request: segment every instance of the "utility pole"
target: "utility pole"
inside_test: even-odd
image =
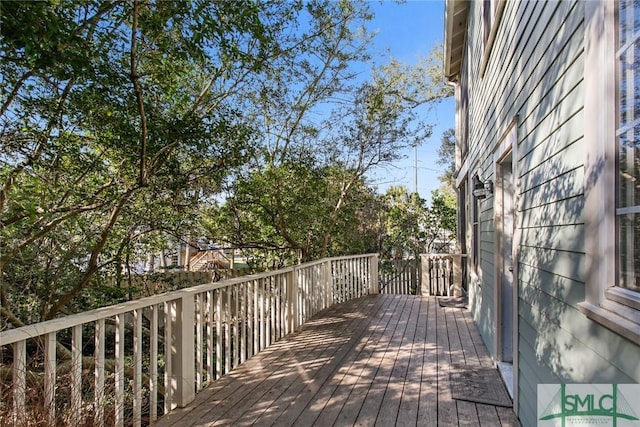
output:
[[[415,144],[414,149],[414,176],[415,192],[417,195],[418,191],[418,168],[417,164],[418,160],[418,155],[417,144]]]

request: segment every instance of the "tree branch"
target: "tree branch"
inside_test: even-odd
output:
[[[89,261],[83,277],[71,290],[63,295],[53,304],[44,317],[44,320],[48,320],[53,319],[60,310],[74,299],[89,283],[99,268],[98,261],[99,256],[107,242],[109,236],[112,229],[129,199],[137,188],[133,188],[124,193],[116,205],[112,210],[110,217],[101,234],[99,240],[92,249]]]
[[[140,4],[138,0],[134,0],[133,9],[133,21],[131,31],[130,71],[130,78],[133,84],[138,109],[138,113],[140,117],[140,135],[139,168],[139,184],[141,187],[146,185],[147,176],[146,175],[146,155],[148,135],[147,122],[143,98],[143,92],[139,81],[140,77],[138,73],[136,60],[137,48],[138,15]]]
[[[55,113],[50,118],[45,131],[40,137],[34,150],[24,161],[13,169],[8,175],[0,191],[0,212],[3,212],[8,199],[8,194],[15,180],[25,169],[33,164],[41,155],[49,139],[66,100],[70,93],[71,89],[75,83],[75,78],[71,78],[67,83],[62,93],[59,98]]]

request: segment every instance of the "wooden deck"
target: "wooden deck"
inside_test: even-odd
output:
[[[401,295],[380,295],[365,297],[327,309],[310,321],[297,333],[291,334],[254,357],[197,395],[195,401],[187,407],[176,410],[159,420],[158,426],[201,426],[224,425],[283,426],[348,426],[352,425],[453,426],[518,426],[518,420],[510,408],[451,399],[449,372],[452,364],[491,366],[492,362],[467,309],[440,307],[435,298]]]

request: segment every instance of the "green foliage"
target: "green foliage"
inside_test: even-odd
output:
[[[444,50],[442,45],[434,45],[427,56],[420,57],[416,64],[410,65],[391,58],[388,63],[373,69],[373,80],[377,86],[384,87],[386,95],[393,95],[398,103],[402,103],[405,107],[414,108],[424,105],[432,105],[454,95],[452,87],[443,82],[443,60]]]
[[[454,176],[455,170],[455,133],[454,129],[448,129],[442,134],[440,146],[438,150],[438,156],[437,163],[444,167],[444,171],[439,180],[450,189],[455,190],[455,180]]]
[[[332,214],[335,202],[341,190],[340,179],[347,172],[335,167],[320,168],[300,162],[288,163],[277,166],[267,166],[263,169],[253,171],[246,177],[238,177],[234,182],[233,193],[229,195],[223,206],[212,209],[212,214],[205,222],[206,234],[226,243],[254,250],[252,259],[256,268],[276,268],[303,260],[316,259],[324,256],[361,252],[372,247],[375,237],[370,238],[368,248],[364,238],[366,225],[369,221],[366,215],[375,209],[367,209],[367,205],[376,199],[361,181],[347,198],[334,224]],[[324,247],[326,238],[330,243]]]
[[[0,328],[38,321],[127,298],[126,291],[101,287],[104,279],[113,276],[118,284],[134,263],[189,235],[260,250],[260,263],[269,267],[330,255],[373,251],[381,248],[386,220],[379,213],[388,206],[366,185],[367,172],[396,160],[403,149],[422,142],[432,128],[417,117],[416,108],[450,95],[438,74],[439,59],[435,56],[413,68],[394,61],[375,70],[370,81],[357,83],[350,64],[367,60],[367,44],[371,36],[361,29],[370,15],[367,4],[345,1],[269,2],[195,0],[191,2],[82,0],[78,1],[32,2],[4,0],[0,5],[0,212]],[[401,231],[399,215],[393,228]]]
[[[407,187],[391,187],[383,197],[385,208],[379,212],[384,221],[384,236],[381,240],[381,251],[383,258],[390,259],[408,257],[416,258],[419,254],[431,251],[449,251],[449,244],[455,240],[456,222],[456,200],[455,193],[448,189],[442,190],[433,190],[432,195],[431,206],[416,193],[408,193]]]
[[[117,275],[140,255],[163,247],[170,240],[198,231],[203,208],[211,204],[229,174],[255,156],[259,133],[251,101],[257,87],[285,87],[276,77],[294,60],[293,51],[309,48],[300,42],[299,19],[309,22],[310,58],[332,38],[327,31],[350,5],[324,2],[297,3],[283,2],[138,2],[84,1],[36,2],[3,1],[1,6],[0,71],[3,77],[0,87],[0,146],[0,240],[2,244],[0,257],[2,320],[15,325],[53,317],[101,303],[102,297],[86,294],[102,275]]]
[[[455,193],[447,188],[432,191],[432,203],[431,210],[437,221],[438,227],[451,232],[455,234],[456,226],[456,207],[457,203]]]
[[[384,197],[386,208],[383,212],[385,220],[385,236],[382,247],[383,258],[392,258],[415,257],[419,254],[424,252],[426,236],[424,232],[423,221],[427,211],[426,201],[420,198],[417,193],[409,194],[406,187],[390,187]]]
[[[453,249],[451,244],[455,243],[457,218],[456,197],[454,192],[448,187],[443,187],[442,189],[432,191],[432,195],[431,206],[426,214],[425,221],[425,232],[428,237],[426,248],[427,252],[448,253]]]

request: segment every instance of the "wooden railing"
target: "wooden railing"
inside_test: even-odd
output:
[[[401,259],[381,260],[379,269],[380,273],[380,293],[385,294],[393,294],[416,295],[420,289],[420,260],[412,258],[406,259]]]
[[[463,291],[462,286],[462,260],[465,255],[457,254],[421,254],[422,281],[422,295],[429,295],[452,296],[458,297],[462,295]]]
[[[149,424],[161,415],[191,402],[199,391],[272,343],[298,328],[317,312],[332,305],[378,291],[378,256],[372,254],[326,259],[276,271],[201,285],[6,331],[0,332],[0,354],[3,372],[0,393],[0,425],[135,425]]]

